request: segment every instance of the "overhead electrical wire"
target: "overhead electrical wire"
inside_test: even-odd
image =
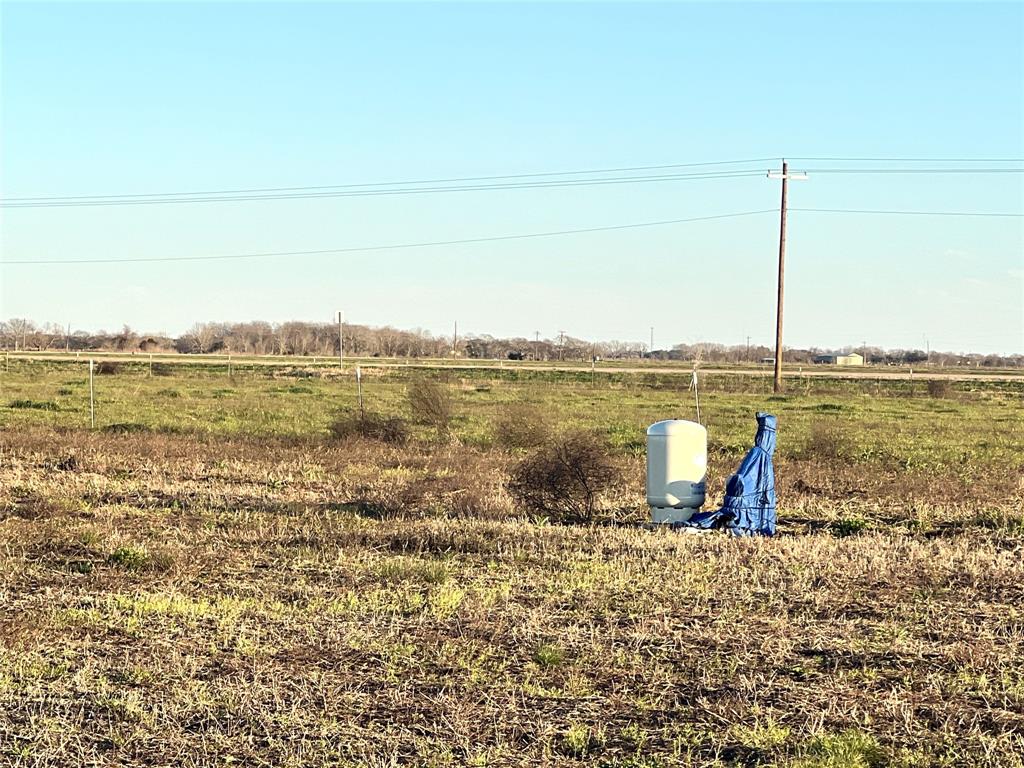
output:
[[[191,256],[146,257],[118,259],[57,259],[0,261],[0,266],[13,265],[32,265],[122,263],[201,261],[248,259],[269,257],[304,256],[393,250],[458,245],[560,236],[660,226],[750,216],[769,213],[777,213],[776,209],[764,209],[695,217],[565,230],[436,241],[282,252],[262,252],[238,254]]]
[[[612,176],[603,178],[555,179],[484,184],[472,184],[433,186],[400,186],[388,188],[370,188],[384,186],[390,182],[332,187],[292,187],[308,191],[277,191],[273,194],[208,194],[192,197],[169,197],[180,193],[164,193],[162,197],[123,197],[107,196],[84,198],[8,198],[0,202],[1,208],[68,208],[239,202],[265,200],[301,200],[321,198],[359,198],[402,195],[421,195],[467,191],[489,191],[501,189],[531,189],[578,186],[589,186],[754,177],[766,175],[766,169],[737,169],[697,173],[678,173],[642,176]],[[1023,168],[807,168],[803,172],[821,174],[835,173],[852,174],[993,174],[1024,173]],[[318,188],[330,188],[332,191],[313,191]]]
[[[607,173],[620,173],[677,168],[692,168],[782,161],[784,157],[762,157],[745,159],[649,165],[512,174],[454,177],[331,185],[314,185],[283,187],[241,188],[230,189],[98,195],[19,197],[8,197],[7,201],[30,201],[116,199],[242,194],[322,190],[335,189],[451,183]],[[895,162],[1024,163],[1024,158],[962,158],[878,157],[796,156],[788,160],[851,162]]]
[[[690,168],[757,163],[781,160],[778,158],[754,158],[742,160],[728,160],[694,163],[651,165],[624,167],[498,175],[457,177],[332,185],[251,188],[181,192],[70,196],[28,197],[5,198],[10,201],[88,200],[95,199],[180,196],[193,196],[303,191],[390,186],[402,186],[528,178],[606,173],[619,173],[676,168]]]
[[[877,168],[820,168],[808,167],[799,169],[807,173],[871,174],[974,174],[978,175],[993,174],[1024,173],[1024,168]]]
[[[346,197],[361,197],[592,186],[753,177],[767,173],[768,169],[751,167],[658,174],[636,175],[640,171],[707,168],[775,161],[782,158],[756,158],[745,160],[727,160],[702,163],[669,164],[484,176],[458,177],[405,181],[334,185],[226,189],[201,192],[167,192],[109,195],[14,197],[0,199],[0,206],[6,209],[181,204]],[[963,167],[905,168],[808,167],[800,170],[815,174],[1024,174],[1024,168]],[[816,161],[853,162],[877,162],[1024,163],[1024,160],[1009,158],[970,159],[962,158],[820,158],[789,158]],[[589,178],[597,174],[623,174],[631,174]]]
[[[796,207],[789,207],[787,211],[794,212],[827,213],[858,214],[891,215],[927,216],[984,217],[1024,218],[1024,213],[1004,212],[977,212],[955,211],[922,211],[900,210],[863,209],[800,208]]]
[[[1002,162],[1011,163],[1024,163],[1024,158],[960,158],[938,157],[925,158],[919,157],[829,157],[787,156],[786,160],[811,161],[864,162],[925,162],[992,163]]]
[[[520,240],[632,229],[778,213],[778,209],[774,208],[695,217],[584,228],[447,240],[351,247],[294,251],[262,252],[215,255],[90,259],[57,259],[0,261],[0,266],[20,265],[126,264],[133,263],[207,261],[250,259],[270,257],[295,257],[334,254],[397,250]],[[788,208],[790,212],[891,215],[1009,217],[1024,218],[1024,213],[1000,212],[919,211],[893,210],[796,208]]]
[[[457,186],[403,187],[387,189],[371,189],[363,188],[340,191],[226,195],[188,197],[93,199],[56,199],[44,201],[18,201],[10,198],[0,202],[0,207],[9,209],[18,208],[85,207],[135,205],[157,205],[191,203],[349,197],[365,197],[454,192],[598,186],[603,185],[751,177],[764,176],[765,170],[738,170],[733,171],[690,174],[673,174],[653,176],[630,176],[595,179],[572,179],[494,184],[477,184]]]
[[[370,190],[381,187],[412,187],[416,189],[428,184],[452,184],[474,182],[561,176],[588,175],[603,173],[619,173],[676,168],[690,168],[770,161],[774,158],[760,159],[625,167],[615,168],[467,177],[458,177],[335,185],[254,188],[202,191],[104,195],[28,197],[6,197],[0,204],[21,203],[94,201],[184,197],[205,199],[225,195],[254,195],[266,193],[314,192],[326,190]],[[645,180],[657,178],[694,178],[726,176],[739,172],[748,172],[755,175],[761,173],[761,169],[733,169],[689,174],[672,174],[662,177],[637,176],[615,177],[611,180]],[[534,183],[543,184],[585,183],[602,180],[578,179],[562,179]],[[478,185],[482,188],[490,188],[490,185]]]

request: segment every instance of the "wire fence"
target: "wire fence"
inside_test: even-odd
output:
[[[363,410],[364,396],[369,409],[386,413],[401,412],[408,384],[421,377],[436,379],[451,391],[471,423],[474,411],[491,411],[520,400],[544,402],[557,410],[571,397],[575,408],[644,410],[668,404],[688,417],[694,407],[693,384],[697,381],[702,398],[738,398],[745,406],[771,408],[771,403],[804,398],[849,397],[965,399],[1010,393],[1024,396],[1024,376],[947,375],[864,370],[853,376],[799,367],[787,373],[785,394],[772,394],[772,370],[716,370],[685,367],[649,369],[584,366],[534,366],[498,362],[476,365],[435,362],[349,361],[302,359],[273,360],[241,357],[81,356],[52,357],[5,354],[0,385],[0,423],[43,423],[59,426],[130,431],[132,424],[146,424],[171,431],[211,430],[297,433],[321,429],[330,412]]]

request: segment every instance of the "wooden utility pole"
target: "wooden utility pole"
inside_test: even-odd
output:
[[[782,178],[779,245],[777,289],[776,349],[774,364],[774,382],[773,389],[775,393],[780,393],[782,389],[783,328],[784,288],[784,273],[787,213],[788,165],[784,160],[782,166]]]
[[[783,336],[784,284],[785,251],[786,243],[788,179],[792,178],[797,179],[807,179],[807,173],[795,173],[791,176],[788,171],[788,164],[783,160],[781,174],[769,171],[768,178],[778,178],[782,180],[780,215],[779,255],[778,260],[777,307],[776,332],[776,350],[774,362],[774,392],[779,394],[782,390]]]

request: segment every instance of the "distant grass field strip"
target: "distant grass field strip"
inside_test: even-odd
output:
[[[226,368],[230,365],[249,366],[290,366],[310,368],[349,368],[358,365],[365,368],[439,368],[457,370],[479,369],[492,370],[537,370],[578,371],[599,374],[614,372],[641,373],[645,372],[689,376],[694,368],[693,362],[664,360],[602,360],[595,364],[588,361],[530,360],[502,360],[455,358],[415,358],[346,356],[343,364],[337,357],[281,355],[236,355],[224,353],[191,354],[167,353],[71,352],[45,351],[41,352],[9,352],[6,359],[10,361],[27,360],[68,361],[86,362],[90,359],[144,364],[155,363],[196,365]],[[933,379],[1024,380],[1024,369],[1014,368],[992,369],[962,367],[946,368],[931,366],[912,367],[896,366],[868,366],[857,368],[841,368],[808,364],[785,363],[784,370],[789,378],[821,377],[825,378],[912,379],[924,380]],[[715,363],[696,366],[704,374],[772,376],[771,366],[743,363],[729,364]]]

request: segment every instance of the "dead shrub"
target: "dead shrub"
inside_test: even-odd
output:
[[[592,434],[580,432],[552,441],[518,463],[510,473],[506,488],[516,501],[530,511],[547,515],[556,522],[588,522],[594,520],[598,495],[612,487],[621,477],[620,469],[607,452],[604,445]]]
[[[506,406],[499,416],[494,426],[495,440],[504,449],[521,449],[538,447],[550,438],[550,428],[542,412],[534,406],[519,403]]]
[[[950,382],[944,379],[930,379],[927,383],[927,390],[930,397],[939,399],[951,397],[952,389]]]
[[[409,435],[407,424],[403,419],[396,417],[388,417],[374,413],[357,414],[353,413],[340,416],[330,424],[329,429],[331,436],[335,439],[341,440],[353,437],[359,437],[389,444],[402,445],[408,441]]]
[[[112,375],[119,374],[122,369],[122,364],[115,361],[102,361],[96,364],[95,363],[94,371],[96,375]]]
[[[424,377],[420,377],[413,380],[409,386],[407,394],[409,406],[415,421],[434,427],[441,434],[447,434],[450,430],[450,425],[452,417],[452,401],[450,393],[447,388],[435,380]]]

